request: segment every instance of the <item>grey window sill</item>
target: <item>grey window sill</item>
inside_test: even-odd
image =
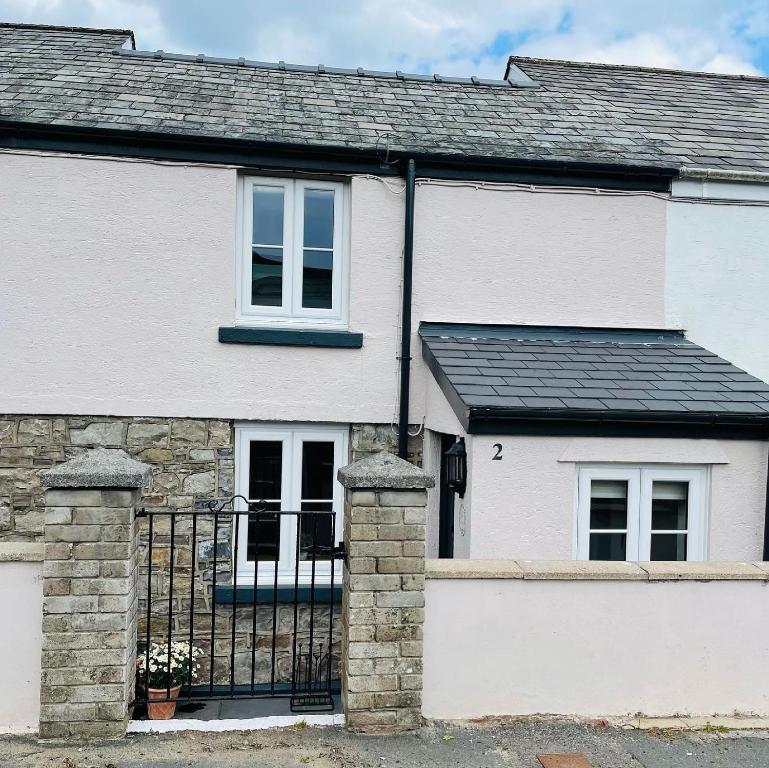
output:
[[[278,328],[261,328],[238,326],[220,327],[218,331],[218,339],[220,343],[237,344],[266,345],[339,348],[361,348],[363,344],[363,334],[354,332],[334,330]]]
[[[238,585],[236,596],[235,589],[232,585],[217,585],[215,592],[215,603],[220,604],[233,604],[234,596],[238,605],[242,604],[246,605],[254,603],[254,585]],[[279,585],[277,589],[277,599],[275,599],[275,590],[271,585],[256,587],[256,603],[260,605],[271,605],[275,602],[280,603],[294,603],[294,585]],[[318,606],[327,605],[331,602],[332,593],[330,585],[315,585],[314,592],[314,601]],[[310,585],[299,585],[297,595],[299,602],[310,602],[312,598]],[[342,589],[341,585],[335,584],[333,588],[333,602],[337,604],[341,603]]]

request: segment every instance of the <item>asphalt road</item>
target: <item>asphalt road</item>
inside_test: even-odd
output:
[[[33,766],[43,768],[269,768],[525,768],[540,768],[536,753],[584,752],[596,768],[769,768],[769,732],[640,732],[561,721],[548,720],[476,727],[433,726],[411,735],[379,737],[356,736],[341,729],[298,728],[221,734],[189,733],[133,736],[121,742],[92,743],[81,747],[56,744],[41,744],[29,737],[0,737],[0,767],[9,768]]]

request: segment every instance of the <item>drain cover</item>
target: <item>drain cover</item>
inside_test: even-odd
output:
[[[584,753],[563,753],[561,754],[538,754],[537,757],[543,768],[592,768],[592,764]]]

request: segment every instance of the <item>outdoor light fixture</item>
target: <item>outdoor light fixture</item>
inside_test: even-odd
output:
[[[464,438],[460,436],[458,439],[445,454],[447,461],[447,485],[449,489],[463,498],[466,490],[467,476],[467,455]]]

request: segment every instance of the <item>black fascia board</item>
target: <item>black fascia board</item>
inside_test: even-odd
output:
[[[380,175],[405,176],[408,158],[416,161],[419,178],[533,183],[658,191],[669,191],[671,179],[679,173],[678,167],[670,165],[641,166],[630,164],[584,161],[551,161],[542,159],[476,156],[457,154],[413,152],[389,150],[386,159],[381,150],[327,145],[312,145],[129,129],[43,124],[20,120],[0,119],[0,148],[46,151],[219,164],[230,164],[254,168],[291,169],[331,173],[374,173]]]
[[[743,439],[769,440],[769,414],[756,416],[748,414],[707,414],[640,411],[602,411],[559,409],[525,409],[509,410],[471,406],[468,410],[468,433],[473,434],[576,436],[604,436]]]

